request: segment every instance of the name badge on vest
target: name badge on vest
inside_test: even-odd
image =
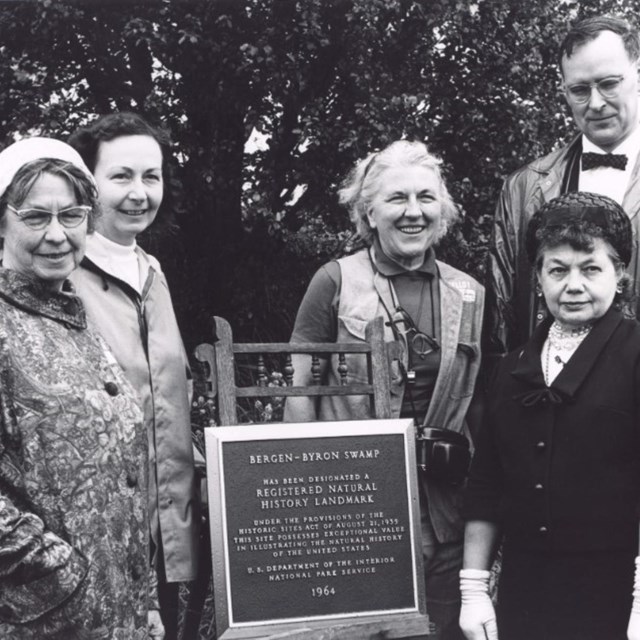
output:
[[[470,283],[466,281],[462,280],[456,280],[451,282],[451,285],[459,291],[462,295],[463,301],[472,303],[476,301],[476,291],[472,288]]]

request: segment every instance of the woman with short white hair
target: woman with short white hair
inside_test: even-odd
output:
[[[338,192],[367,248],[325,265],[314,275],[297,314],[291,342],[352,342],[364,339],[365,325],[376,317],[385,318],[385,340],[401,345],[401,357],[392,365],[391,402],[393,416],[414,418],[419,452],[425,465],[419,479],[422,533],[428,615],[436,630],[434,638],[450,640],[462,637],[457,622],[459,603],[457,575],[461,566],[463,525],[459,512],[461,487],[467,470],[470,436],[466,421],[480,362],[480,334],[485,290],[470,276],[436,259],[434,247],[457,218],[457,211],[442,177],[440,160],[428,151],[424,143],[399,140],[359,161]],[[316,403],[313,398],[287,398],[284,418],[290,422],[366,419],[372,417],[367,396],[331,396]],[[455,449],[448,466],[438,467],[429,459],[429,453],[442,442]],[[305,356],[294,357],[295,384],[311,383],[310,364]],[[366,376],[365,362],[356,355],[347,360],[350,380]],[[323,374],[340,385],[337,363],[323,361]]]

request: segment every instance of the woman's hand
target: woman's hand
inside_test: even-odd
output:
[[[489,593],[489,571],[472,569],[462,569],[460,573],[461,609],[459,623],[464,634],[468,640],[498,640],[498,635],[495,611]]]
[[[165,630],[161,619],[159,610],[153,609],[148,611],[148,616],[149,638],[152,640],[163,640],[165,636]]]
[[[461,606],[460,619],[460,627],[468,640],[498,640],[498,632],[495,611],[489,593],[490,568],[499,537],[499,528],[494,522],[474,520],[466,523],[465,530],[463,568],[460,572]]]

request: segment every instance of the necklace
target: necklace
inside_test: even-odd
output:
[[[541,354],[545,383],[549,386],[562,370],[580,344],[589,333],[591,329],[591,325],[586,325],[572,329],[563,328],[556,320],[551,326]]]
[[[572,351],[576,349],[578,345],[582,342],[591,329],[592,325],[584,325],[580,327],[568,329],[564,328],[555,320],[549,329],[548,340],[550,345],[553,349],[561,351]]]
[[[544,365],[544,369],[543,371],[545,383],[548,387],[564,367],[566,360],[563,360],[557,353],[552,359],[551,354],[552,347],[549,340],[544,343],[542,357]]]

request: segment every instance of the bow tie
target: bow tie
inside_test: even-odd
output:
[[[600,167],[610,167],[616,169],[625,170],[627,163],[627,156],[623,154],[613,154],[609,153],[605,154],[587,152],[582,154],[582,171]]]

